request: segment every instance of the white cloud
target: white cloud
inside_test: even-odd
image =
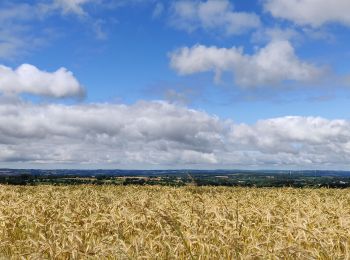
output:
[[[220,135],[224,132],[224,125],[220,120],[205,113],[176,106],[161,102],[141,102],[131,106],[108,104],[96,104],[67,106],[63,105],[37,105],[21,102],[2,103],[0,105],[0,135],[1,151],[7,151],[5,160],[9,160],[9,155],[15,158],[23,156],[24,160],[39,162],[110,163],[124,163],[167,164],[188,163],[192,164],[201,163],[216,163],[214,151],[223,145]]]
[[[0,59],[12,60],[27,54],[43,46],[51,40],[67,33],[62,31],[55,23],[46,23],[47,19],[53,17],[57,18],[57,14],[64,17],[70,16],[86,26],[94,33],[97,39],[104,40],[108,38],[107,31],[108,26],[116,21],[113,17],[98,16],[94,10],[99,9],[114,9],[126,6],[146,3],[155,4],[154,0],[86,0],[46,0],[30,1],[27,3],[21,3],[21,1],[2,0],[0,3]],[[159,5],[159,13],[161,7]]]
[[[13,59],[23,55],[39,47],[42,47],[53,36],[52,31],[54,29],[47,26],[43,29],[38,25],[53,14],[61,12],[64,14],[71,12],[81,15],[85,14],[82,8],[82,4],[86,2],[84,1],[53,0],[44,2],[40,1],[31,4],[25,3],[18,3],[6,1],[0,3],[0,59]]]
[[[100,3],[100,0],[61,0],[39,1],[35,1],[31,4],[27,3],[18,3],[6,0],[0,3],[0,59],[15,59],[44,45],[51,39],[56,37],[60,34],[54,26],[43,25],[48,17],[51,17],[56,14],[66,15],[71,14],[80,18],[87,18],[79,20],[85,22],[91,26],[98,39],[103,39],[106,37],[102,27],[104,19],[92,19],[85,9],[86,5],[90,3]]]
[[[29,32],[31,28],[30,24],[33,20],[42,18],[43,14],[40,9],[29,4],[21,3],[16,4],[4,2],[0,4],[0,58],[12,59],[24,54],[28,51],[42,45],[45,40],[49,36],[37,32],[33,33]]]
[[[318,27],[323,25],[327,23],[339,23],[350,27],[350,1],[346,0],[335,0],[337,1],[320,0],[265,0],[264,5],[265,10],[271,13],[274,17],[286,19],[291,21],[299,25],[309,25],[314,27]]]
[[[250,29],[260,27],[260,19],[256,14],[243,12],[234,11],[232,4],[227,0],[217,0],[197,1],[181,0],[173,3],[172,8],[172,16],[171,23],[176,27],[190,32],[197,29],[212,30],[218,30],[228,35],[240,34]]]
[[[96,164],[117,167],[159,167],[164,166],[200,168],[207,167],[271,167],[342,167],[349,166],[350,152],[350,122],[346,120],[329,120],[317,117],[285,117],[261,120],[254,124],[235,124],[200,111],[163,102],[140,102],[132,105],[110,104],[63,105],[57,104],[38,105],[17,100],[7,101],[1,98],[0,107],[0,160],[3,165],[10,162],[42,163],[48,165],[72,164],[77,166],[85,164],[92,166]]]
[[[158,1],[155,5],[154,9],[153,10],[152,16],[153,18],[157,18],[161,16],[164,11],[165,8],[163,3],[159,2]]]
[[[196,45],[191,48],[186,47],[176,50],[170,54],[170,63],[172,68],[182,75],[187,75],[202,72],[207,72],[211,71],[215,72],[215,79],[219,80],[222,72],[233,72],[235,82],[240,86],[246,87],[272,85],[280,84],[284,81],[297,81],[306,82],[315,80],[319,78],[323,71],[315,66],[299,59],[296,55],[293,46],[287,41],[273,41],[265,47],[258,50],[255,54],[251,55],[244,54],[243,49],[234,47],[227,49],[228,48],[209,47],[201,45]]]
[[[84,11],[83,7],[84,5],[89,3],[96,2],[96,0],[54,0],[54,2],[52,6],[53,8],[57,8],[61,9],[64,14],[73,13],[79,15],[84,15],[88,14]]]
[[[7,94],[19,94],[24,93],[59,98],[73,96],[81,96],[83,93],[83,89],[71,72],[64,68],[61,68],[54,72],[50,72],[42,71],[30,64],[23,64],[14,70],[6,66],[0,65],[0,92]]]
[[[252,34],[252,42],[255,43],[259,43],[263,42],[266,43],[273,41],[285,41],[298,40],[302,37],[301,33],[296,30],[293,28],[281,28],[277,26],[270,28],[262,28],[256,31]]]
[[[286,164],[304,165],[333,164],[334,166],[347,164],[347,162],[350,158],[350,136],[349,132],[350,126],[350,122],[346,120],[329,120],[318,117],[307,117],[290,116],[259,121],[254,125],[248,125],[244,124],[236,125],[233,128],[231,139],[240,149],[245,150],[257,160],[261,158],[269,162],[281,165]]]

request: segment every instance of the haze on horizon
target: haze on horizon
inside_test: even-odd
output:
[[[350,0],[317,0],[317,7],[314,0],[264,0],[260,1],[198,0],[21,0],[17,1],[3,0],[0,4],[0,168],[55,168],[192,169],[347,169],[350,165],[350,48]]]

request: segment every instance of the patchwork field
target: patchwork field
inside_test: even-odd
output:
[[[68,259],[91,258],[146,259],[241,259],[257,258],[270,259],[282,258],[299,259],[344,259],[350,257],[350,190],[322,189],[296,189],[288,188],[274,189],[207,187],[183,187],[179,188],[138,186],[10,186],[0,186],[0,258],[45,258]]]

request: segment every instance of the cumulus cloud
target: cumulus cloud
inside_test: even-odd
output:
[[[314,27],[318,27],[323,25],[327,23],[339,23],[350,27],[350,18],[349,14],[350,10],[350,1],[346,0],[339,0],[331,2],[327,0],[320,0],[316,1],[312,0],[265,0],[264,5],[265,10],[271,13],[274,17],[286,19],[291,21],[299,25],[309,25]]]
[[[261,120],[254,124],[237,124],[197,110],[164,102],[139,102],[132,105],[100,103],[96,104],[69,105],[55,104],[34,104],[18,100],[0,101],[0,160],[3,164],[13,162],[52,164],[56,165],[69,163],[73,165],[99,165],[131,168],[137,165],[143,167],[159,167],[164,166],[200,168],[210,167],[284,167],[288,166],[301,167],[347,167],[350,157],[350,122],[346,120],[329,120],[317,117],[285,117]]]
[[[350,122],[346,120],[329,120],[318,117],[308,117],[288,116],[286,117],[276,118],[258,121],[255,125],[242,124],[233,126],[231,141],[241,148],[241,150],[246,150],[248,155],[253,156],[254,160],[262,159],[273,164],[281,165],[285,164],[306,165],[318,165],[322,164],[327,165],[345,165],[349,159],[350,145],[350,135],[348,131],[350,128]]]
[[[54,72],[50,72],[42,71],[30,64],[23,64],[14,70],[6,66],[0,65],[0,92],[7,94],[20,94],[24,93],[49,97],[60,98],[74,96],[81,96],[83,93],[83,89],[76,78],[72,75],[74,74],[63,67]]]
[[[232,72],[234,75],[234,82],[240,86],[246,87],[272,85],[276,85],[286,81],[297,81],[306,82],[313,81],[319,78],[323,72],[323,70],[307,62],[301,60],[296,56],[293,46],[287,41],[282,40],[280,41],[274,41],[270,43],[265,47],[260,49],[252,55],[244,54],[243,49],[234,47],[230,48],[220,48],[213,46],[209,47],[201,45],[196,45],[191,48],[185,47],[178,49],[170,54],[170,66],[182,75],[187,75],[202,72],[207,72],[211,71],[215,72],[215,77],[216,81],[220,80],[220,76],[222,72]]]
[[[217,0],[197,1],[181,0],[173,3],[172,8],[172,16],[171,23],[176,27],[190,32],[197,29],[212,30],[217,30],[221,31],[227,35],[239,34],[253,28],[256,28],[260,26],[260,19],[256,14],[243,12],[234,11],[233,5],[227,0]]]

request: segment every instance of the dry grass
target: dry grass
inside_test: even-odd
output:
[[[49,258],[64,259],[87,258],[148,259],[277,259],[345,259],[350,257],[350,190],[306,189],[271,189],[182,187],[184,188],[121,186],[82,186],[60,187],[50,186],[28,187],[0,186],[0,258],[15,258],[36,259]]]

